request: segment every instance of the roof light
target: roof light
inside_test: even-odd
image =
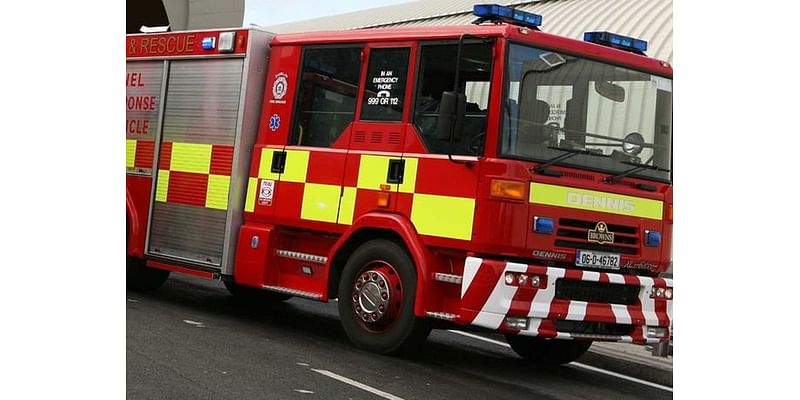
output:
[[[220,33],[219,38],[219,51],[222,53],[233,52],[234,48],[234,40],[236,36],[236,32],[234,31],[232,32],[224,32]]]
[[[512,24],[526,27],[536,29],[542,24],[542,16],[537,14],[527,12],[496,4],[478,4],[473,6],[473,14],[481,19],[477,21],[482,22],[488,20],[493,20],[506,22]]]
[[[642,55],[647,49],[647,43],[646,41],[629,37],[609,32],[586,32],[584,35],[584,41],[590,42],[637,53]]]
[[[211,50],[215,48],[216,37],[204,37],[201,42],[201,46],[203,50]]]

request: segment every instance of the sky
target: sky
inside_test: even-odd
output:
[[[244,27],[252,23],[263,26],[267,26],[314,18],[328,16],[389,5],[409,2],[413,0],[373,0],[367,1],[357,0],[245,0]],[[293,2],[291,7],[286,6],[287,1]]]

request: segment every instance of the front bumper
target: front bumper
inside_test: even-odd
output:
[[[456,318],[457,322],[491,329],[513,334],[561,339],[579,339],[650,344],[669,340],[672,323],[672,300],[650,298],[653,287],[674,287],[671,279],[657,278],[522,264],[502,261],[467,257],[461,287],[461,309]],[[556,280],[563,279],[579,281],[618,284],[638,287],[638,297],[626,305],[609,303],[580,301],[556,297]],[[627,334],[621,335],[574,331],[570,332],[560,331],[556,328],[558,320],[608,324],[632,327]],[[538,289],[530,286],[521,287],[505,284],[505,272],[523,273],[540,276],[542,283]],[[667,328],[667,334],[662,337],[653,337],[647,333],[654,328]],[[516,322],[524,321],[523,326],[507,324],[509,316]]]

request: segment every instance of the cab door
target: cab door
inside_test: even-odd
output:
[[[407,101],[411,87],[412,74],[408,65],[416,49],[411,42],[401,43],[368,43],[364,54],[367,61],[356,120],[353,124],[347,144],[349,151],[347,155],[342,198],[338,222],[344,226],[351,225],[359,216],[372,211],[391,212],[397,210],[398,194],[402,192],[413,192],[414,173],[410,173],[402,155],[406,135],[409,129]]]

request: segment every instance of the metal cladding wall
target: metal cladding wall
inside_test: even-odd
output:
[[[543,15],[543,31],[554,34],[580,39],[586,31],[608,31],[643,39],[648,41],[647,55],[673,63],[672,38],[672,0],[542,0],[538,1],[496,1],[497,4],[509,5],[519,9]],[[468,24],[476,19],[472,14],[472,5],[482,3],[492,3],[492,1],[470,0],[443,0],[437,1],[421,0],[396,5],[267,27],[269,31],[281,33],[402,26],[459,25]]]

